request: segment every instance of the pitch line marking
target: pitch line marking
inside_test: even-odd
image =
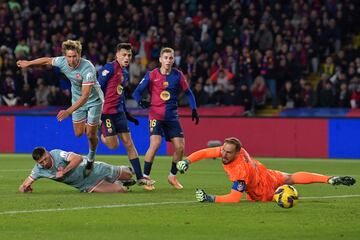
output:
[[[7,215],[16,214],[31,213],[52,212],[69,211],[78,210],[99,209],[115,208],[130,207],[137,207],[162,205],[179,204],[195,203],[198,201],[184,201],[180,202],[163,202],[141,203],[128,204],[106,205],[96,206],[82,207],[62,208],[42,209],[26,210],[12,211],[8,211],[0,212],[0,215]],[[339,198],[343,198],[360,197],[360,195],[339,195],[337,196],[333,196],[311,197],[300,197],[300,200],[305,199],[305,200],[316,199],[324,199]]]

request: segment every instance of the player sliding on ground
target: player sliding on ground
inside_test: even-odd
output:
[[[238,139],[231,137],[224,140],[224,144],[220,147],[208,148],[192,153],[188,158],[177,163],[178,170],[183,173],[189,168],[189,164],[204,159],[221,157],[224,169],[230,179],[233,183],[230,194],[217,196],[206,194],[204,190],[200,189],[196,189],[196,197],[199,202],[240,202],[243,193],[247,193],[246,198],[250,201],[272,201],[274,193],[277,187],[286,184],[299,184],[324,183],[334,185],[345,185],[350,186],[355,184],[356,180],[349,176],[327,176],[314,173],[304,172],[298,172],[291,174],[284,173],[276,170],[272,170],[268,169],[258,161],[251,158]]]
[[[69,185],[78,189],[82,192],[118,192],[122,193],[127,191],[127,187],[136,183],[136,181],[132,179],[133,173],[132,169],[127,166],[114,166],[99,161],[94,162],[93,169],[87,177],[85,176],[84,171],[86,164],[86,160],[81,156],[72,152],[68,152],[57,149],[55,149],[49,152],[43,147],[37,147],[33,150],[32,155],[33,159],[37,162],[29,176],[25,179],[23,183],[19,188],[19,192],[32,192],[32,183],[37,180],[43,178],[48,178]]]

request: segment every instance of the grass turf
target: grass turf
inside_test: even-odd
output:
[[[356,239],[360,232],[360,187],[359,183],[351,187],[342,186],[336,187],[324,184],[295,185],[301,196],[298,205],[291,209],[282,209],[272,202],[266,203],[252,203],[245,201],[233,204],[204,204],[195,202],[194,193],[195,188],[201,187],[211,194],[228,194],[231,185],[222,169],[220,162],[216,160],[207,160],[191,165],[188,173],[178,176],[179,181],[186,187],[182,190],[176,190],[167,183],[167,175],[170,168],[170,157],[157,157],[153,167],[152,176],[156,181],[156,191],[148,192],[137,186],[132,187],[132,192],[125,194],[93,194],[79,193],[76,189],[45,179],[37,181],[33,186],[34,192],[30,194],[17,193],[18,187],[29,173],[34,164],[29,155],[4,155],[0,156],[1,167],[0,172],[0,239],[110,239],[114,238],[133,239],[267,239],[281,238],[302,239]],[[269,168],[286,172],[305,171],[316,172],[331,175],[351,175],[359,180],[360,161],[352,160],[296,159],[271,159],[261,158],[261,162]],[[126,157],[112,156],[98,156],[97,159],[113,164],[128,164]]]

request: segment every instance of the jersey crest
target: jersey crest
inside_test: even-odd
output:
[[[76,77],[77,80],[82,80],[82,78],[79,72],[78,74],[77,72]]]
[[[171,95],[170,94],[168,91],[165,90],[160,93],[160,98],[165,101],[169,100]]]
[[[123,92],[123,87],[120,83],[117,87],[117,91],[118,95],[121,95]]]

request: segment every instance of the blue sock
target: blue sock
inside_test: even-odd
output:
[[[135,159],[130,159],[130,162],[135,172],[136,176],[136,177],[138,180],[142,178],[143,178],[143,176],[140,163],[139,158],[133,158]]]
[[[93,151],[89,149],[88,157],[89,161],[94,161],[95,156],[96,152],[96,151],[97,150]]]
[[[176,175],[178,171],[176,165],[176,163],[172,162],[171,168],[170,172],[172,173],[170,174]]]
[[[145,161],[144,164],[144,175],[150,176],[150,174],[152,166],[152,162],[149,162]]]

